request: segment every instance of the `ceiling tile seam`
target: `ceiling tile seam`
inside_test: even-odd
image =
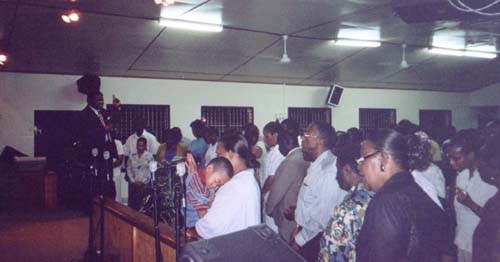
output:
[[[181,73],[196,74],[213,75],[222,76],[223,74],[210,73],[202,72],[184,71],[167,70],[153,69],[141,69],[135,68],[131,70],[128,71],[132,73],[133,73],[133,71],[153,72],[155,72],[162,73],[160,72],[167,73]]]
[[[132,70],[135,64],[145,53],[159,37],[165,30],[167,28],[163,27],[160,31],[141,52],[131,64],[127,70],[128,71]]]
[[[334,68],[339,64],[362,52],[363,51],[367,49],[365,48],[363,48],[343,58],[339,61],[330,65],[330,66],[315,73],[303,79],[304,80],[299,83],[303,83],[303,82],[313,78],[313,77],[325,72]]]
[[[182,16],[189,13],[190,12],[195,10],[210,2],[212,0],[207,0],[201,3],[196,5],[182,13],[181,17]]]
[[[274,41],[269,45],[265,47],[258,52],[253,56],[248,59],[241,64],[237,66],[232,70],[225,74],[220,78],[220,80],[234,72],[243,66],[247,64],[252,60],[256,58],[257,56],[273,46],[281,40],[279,37],[278,39]]]

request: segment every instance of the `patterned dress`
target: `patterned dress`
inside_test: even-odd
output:
[[[329,222],[327,227],[323,233],[321,241],[321,249],[319,255],[318,261],[356,261],[356,254],[355,250],[356,240],[361,229],[368,204],[373,197],[374,193],[365,189],[364,185],[361,183],[351,189],[349,193],[345,198],[343,202],[336,207]]]

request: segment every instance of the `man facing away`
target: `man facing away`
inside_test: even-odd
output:
[[[127,156],[137,153],[137,141],[140,137],[144,137],[147,142],[147,146],[146,151],[150,152],[152,155],[156,155],[157,152],[160,145],[155,136],[146,130],[146,121],[142,118],[135,118],[133,124],[134,133],[129,136],[126,141],[124,145],[124,155]]]

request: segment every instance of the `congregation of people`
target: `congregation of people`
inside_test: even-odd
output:
[[[500,261],[500,120],[495,120],[482,129],[469,129],[456,132],[451,129],[440,132],[424,130],[406,119],[389,129],[362,131],[354,127],[344,132],[336,130],[331,124],[314,120],[303,130],[291,119],[270,122],[263,127],[261,136],[257,126],[250,124],[241,128],[224,130],[208,126],[204,120],[195,120],[190,124],[195,140],[187,141],[178,127],[170,128],[162,144],[148,131],[144,119],[136,119],[133,132],[123,145],[117,141],[117,160],[123,151],[126,176],[130,186],[129,206],[138,209],[143,198],[151,191],[149,161],[168,162],[179,157],[186,157],[187,174],[185,178],[187,205],[185,214],[187,234],[190,239],[207,239],[233,233],[264,222],[307,261],[442,261],[477,262]]]

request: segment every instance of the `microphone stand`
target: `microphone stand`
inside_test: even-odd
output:
[[[180,244],[181,240],[180,234],[182,230],[182,227],[185,227],[185,222],[186,213],[185,209],[186,207],[186,203],[184,195],[184,179],[183,177],[186,171],[185,164],[184,162],[178,162],[176,165],[176,172],[180,183],[174,187],[175,191],[175,195],[174,199],[176,211],[175,220],[175,226],[176,232],[175,230],[176,240],[176,258],[180,258],[181,248]],[[182,210],[184,213],[184,223],[181,224],[180,218]]]
[[[160,242],[159,218],[158,197],[158,184],[157,182],[155,173],[158,168],[157,163],[156,161],[152,161],[149,163],[149,167],[151,174],[151,183],[153,191],[153,195],[154,215],[153,213],[154,219],[155,241],[155,248],[156,262],[161,262],[162,258]]]
[[[95,247],[95,239],[93,227],[93,197],[94,177],[97,177],[97,166],[96,168],[97,163],[98,149],[94,148],[90,151],[94,159],[93,163],[90,167],[89,186],[89,215],[88,238],[88,245],[87,252],[84,259],[86,261],[95,261],[96,250]]]
[[[100,215],[99,219],[100,231],[100,251],[99,258],[100,261],[104,261],[105,250],[104,243],[104,201],[105,203],[104,194],[106,182],[106,181],[109,175],[108,164],[108,162],[110,158],[110,153],[109,151],[105,151],[103,152],[103,156],[105,163],[105,173],[101,178],[101,183],[99,195],[99,199]]]

